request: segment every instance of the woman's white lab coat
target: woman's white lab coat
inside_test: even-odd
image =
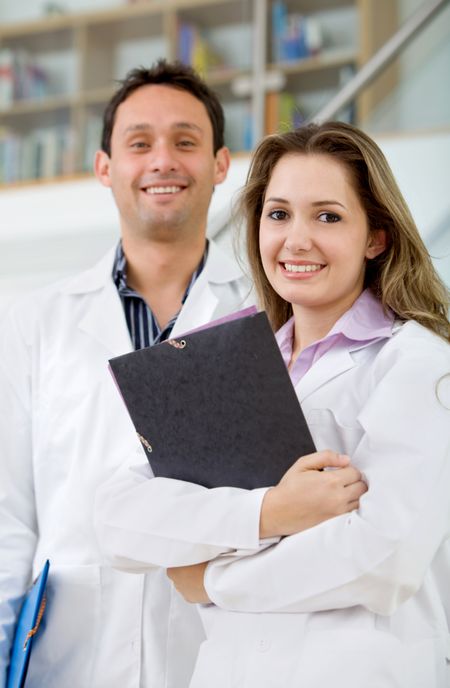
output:
[[[200,608],[209,639],[202,645],[191,688],[281,688],[449,688],[450,684],[450,346],[418,324],[412,322],[396,326],[391,339],[369,343],[335,346],[313,365],[296,388],[318,450],[328,448],[349,454],[370,485],[358,511],[329,520],[314,528],[266,546],[258,540],[259,508],[264,491],[208,490],[190,484],[150,477],[149,468],[119,473],[98,493],[98,530],[103,546],[115,565],[130,570],[145,570],[150,565],[177,566],[219,557],[206,568],[205,585],[213,604]]]
[[[140,446],[133,427],[108,370],[108,359],[132,349],[118,292],[111,279],[113,250],[95,268],[25,299],[3,320],[0,344],[0,687],[4,686],[10,643],[18,605],[32,574],[36,574],[47,557],[51,560],[46,607],[42,630],[35,639],[27,684],[27,688],[138,688],[143,685],[153,688],[186,688],[200,641],[205,636],[196,610],[175,593],[162,570],[152,570],[147,577],[115,571],[103,564],[93,528],[93,504],[96,488],[118,469],[126,456]],[[211,243],[206,266],[192,289],[173,330],[174,336],[248,305],[249,287],[236,265]]]

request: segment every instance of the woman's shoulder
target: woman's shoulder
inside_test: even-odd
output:
[[[380,355],[383,359],[390,358],[415,361],[430,366],[433,362],[437,363],[439,367],[446,366],[450,373],[450,343],[429,329],[414,320],[410,320],[404,322],[398,321],[394,324],[392,337],[390,337],[380,351]]]
[[[407,341],[409,345],[426,346],[435,347],[449,353],[450,351],[450,343],[428,328],[413,319],[406,321],[398,321],[394,324],[392,342],[399,346],[403,345]]]

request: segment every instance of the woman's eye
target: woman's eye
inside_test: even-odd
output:
[[[288,216],[286,211],[282,210],[274,210],[269,213],[269,217],[274,220],[281,221],[285,220]]]
[[[340,221],[341,217],[335,213],[329,212],[324,212],[320,214],[318,219],[322,222],[327,223],[334,223]]]

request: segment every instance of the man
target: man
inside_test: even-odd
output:
[[[214,187],[226,178],[230,155],[223,142],[224,114],[216,97],[189,67],[159,61],[154,67],[130,72],[105,110],[101,149],[95,157],[95,173],[100,182],[111,189],[119,213],[121,241],[93,268],[76,277],[44,289],[12,308],[4,319],[0,339],[0,686],[4,686],[14,625],[25,590],[47,557],[51,560],[45,615],[34,645],[27,682],[28,688],[186,688],[203,632],[196,612],[177,595],[162,569],[143,575],[131,575],[103,567],[93,528],[93,503],[95,491],[140,445],[108,370],[108,358],[162,341],[249,305],[251,300],[249,285],[235,264],[205,237],[207,213]]]

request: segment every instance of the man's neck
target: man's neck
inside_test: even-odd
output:
[[[167,323],[178,311],[181,307],[181,302],[192,275],[198,266],[205,251],[205,237],[201,236],[195,239],[191,237],[188,241],[158,242],[149,240],[145,241],[137,241],[124,236],[122,241],[127,263],[127,284],[140,294],[149,306],[157,319],[160,327],[164,327]]]

